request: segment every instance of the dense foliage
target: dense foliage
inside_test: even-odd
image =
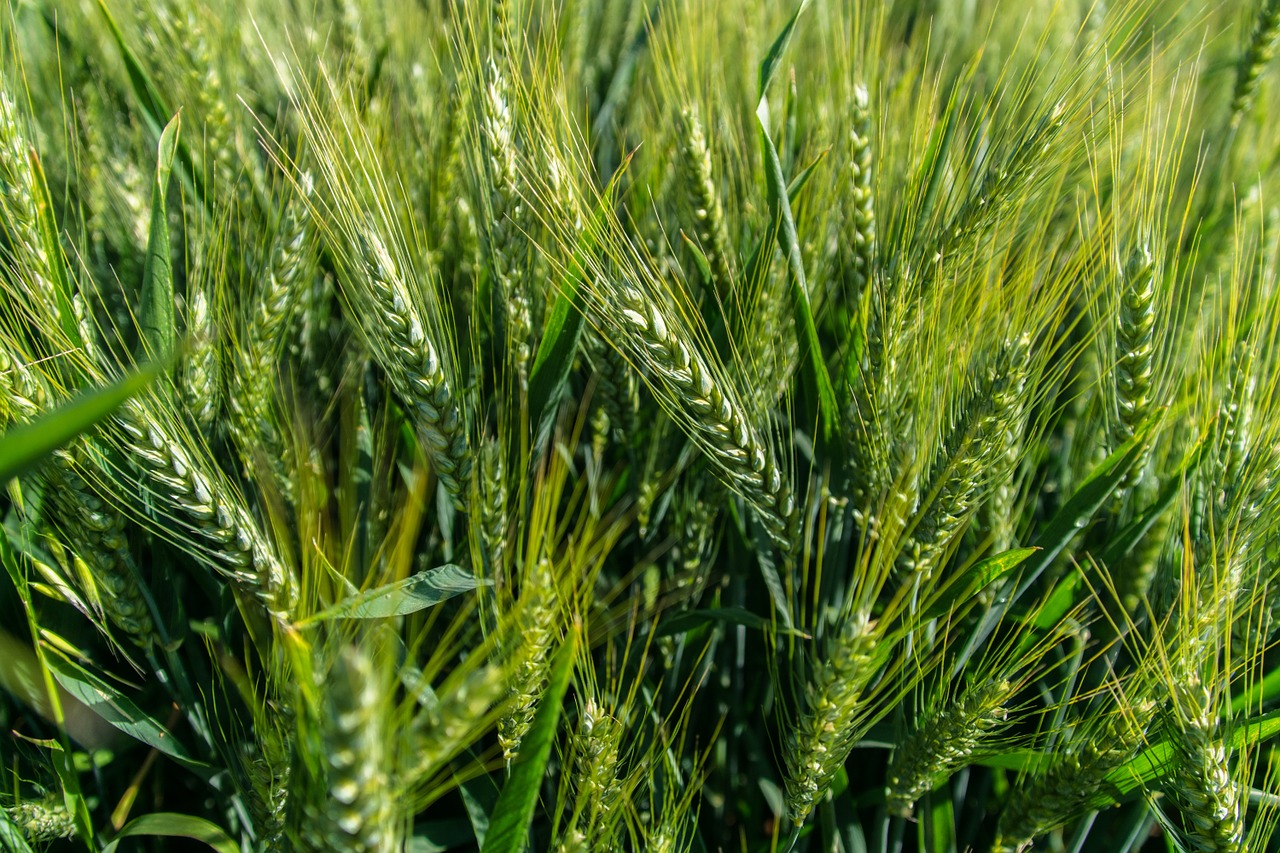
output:
[[[206,0],[11,0],[0,37],[0,560],[0,843],[5,849],[643,851],[1266,851],[1280,811],[1280,673],[1273,645],[1280,631],[1280,282],[1277,275],[1280,2],[825,0],[741,3],[710,0]]]

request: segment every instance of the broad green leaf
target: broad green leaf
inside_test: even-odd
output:
[[[240,848],[220,827],[205,819],[191,815],[161,812],[141,816],[127,823],[109,844],[103,849],[103,853],[115,853],[121,840],[131,837],[156,837],[187,838],[201,843],[220,853],[239,853]]]
[[[0,436],[0,482],[6,482],[40,460],[48,454],[82,434],[110,415],[128,399],[145,389],[161,373],[156,365],[145,365],[137,371],[107,387],[85,391],[59,408]]]
[[[152,187],[152,202],[149,237],[144,266],[139,316],[144,354],[151,358],[169,359],[174,352],[175,344],[174,296],[171,251],[166,199],[170,176],[181,124],[180,114],[174,116],[161,134],[158,149],[158,160],[155,181]]]
[[[944,617],[958,602],[962,603],[972,598],[997,579],[1006,575],[1035,553],[1036,548],[1025,548],[1008,551],[988,557],[972,565],[965,571],[949,578],[923,610],[922,619],[926,621]]]
[[[699,609],[682,612],[662,621],[657,627],[654,633],[655,638],[677,635],[690,631],[709,623],[720,623],[745,627],[758,630],[766,631],[774,627],[772,621],[743,607],[730,607]],[[806,638],[809,636],[796,629],[780,626],[780,632]]]
[[[212,774],[209,766],[192,758],[186,748],[164,726],[142,711],[131,701],[101,679],[74,663],[57,655],[45,657],[49,668],[60,686],[109,724],[125,734],[156,749],[204,779]]]
[[[596,206],[589,225],[582,230],[563,286],[558,293],[548,316],[530,374],[529,385],[529,405],[530,421],[541,434],[544,422],[552,418],[562,388],[570,372],[585,320],[584,309],[586,294],[583,290],[587,276],[588,261],[603,233],[607,216],[613,208],[621,178],[626,172],[632,156],[628,156],[614,174]]]
[[[569,633],[553,660],[546,687],[543,691],[530,730],[522,741],[519,753],[491,815],[490,825],[481,853],[520,853],[525,847],[531,822],[561,714],[563,701],[571,679],[577,655],[578,635],[576,629]]]
[[[920,849],[931,851],[931,853],[953,853],[956,847],[955,838],[955,822],[951,797],[945,792],[927,795],[924,802],[926,809],[922,823],[922,833]]]
[[[817,168],[830,152],[831,148],[826,148],[817,154],[814,159],[795,176],[787,186],[787,196],[793,201],[800,195],[815,173]]]
[[[318,621],[340,618],[373,619],[408,615],[428,608],[453,597],[492,582],[476,578],[465,569],[455,564],[445,564],[393,583],[367,590],[344,600],[319,614],[297,623],[303,625]]]
[[[759,95],[762,100],[770,83],[775,75],[780,64],[783,55],[792,37],[799,18],[809,4],[809,0],[801,0],[796,9],[770,47],[761,63],[759,70],[758,89]]]

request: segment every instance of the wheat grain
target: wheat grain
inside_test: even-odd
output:
[[[215,338],[214,320],[207,294],[200,288],[191,295],[186,324],[190,344],[184,360],[182,391],[187,410],[206,440],[210,437],[219,413],[221,387],[219,357],[220,349]]]

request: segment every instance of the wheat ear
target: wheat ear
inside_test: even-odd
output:
[[[846,618],[838,633],[828,644],[822,664],[805,688],[802,711],[798,723],[789,736],[784,755],[786,806],[788,815],[797,826],[803,824],[819,800],[826,792],[854,746],[855,726],[864,690],[877,674],[873,659],[877,641],[868,612],[856,612]]]
[[[667,321],[659,304],[633,287],[619,287],[618,299],[631,356],[657,385],[663,386],[687,413],[683,420],[694,439],[712,463],[717,475],[755,510],[770,538],[787,554],[796,547],[798,519],[793,497],[771,448],[755,430],[737,399],[718,382],[700,352]]]
[[[464,494],[464,482],[470,473],[471,459],[465,427],[458,401],[446,375],[444,362],[436,346],[427,336],[427,325],[387,248],[376,235],[368,233],[361,242],[370,316],[364,319],[369,343],[397,393],[416,416],[416,427],[437,475],[450,494],[459,500]]]
[[[700,247],[710,266],[715,290],[721,300],[728,300],[734,279],[733,264],[726,221],[712,173],[711,155],[702,124],[694,111],[685,109],[681,112],[678,123],[680,164],[693,212],[695,231]]]
[[[1240,59],[1232,96],[1230,112],[1230,127],[1237,127],[1252,104],[1256,94],[1261,73],[1274,56],[1277,41],[1280,36],[1280,0],[1263,0],[1258,11],[1248,48]]]

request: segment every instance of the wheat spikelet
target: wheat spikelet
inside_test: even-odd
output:
[[[786,554],[796,547],[798,518],[792,494],[770,446],[757,434],[737,400],[718,382],[701,353],[667,322],[659,305],[631,286],[618,289],[617,298],[633,361],[650,374],[652,380],[665,387],[687,412],[687,427],[723,481],[755,510],[767,534]]]
[[[1113,442],[1118,445],[1129,439],[1152,411],[1153,403],[1151,398],[1155,351],[1155,292],[1157,277],[1156,265],[1149,248],[1142,246],[1133,250],[1121,276],[1122,290],[1116,328],[1115,390],[1118,412],[1118,422],[1113,431]]]
[[[999,818],[992,853],[1017,853],[1030,847],[1034,840],[1073,819],[1081,812],[1106,775],[1136,754],[1143,744],[1144,726],[1156,710],[1155,702],[1137,699],[1129,710],[1107,709],[1083,724],[1067,744],[1056,751],[1049,766],[1014,790]]]
[[[434,777],[446,768],[452,759],[475,742],[484,733],[483,720],[510,690],[506,668],[490,663],[467,672],[456,685],[448,683],[438,691],[425,694],[428,698],[422,713],[415,718],[412,729],[414,761],[405,776],[426,779]]]
[[[1280,36],[1280,0],[1262,0],[1247,49],[1239,60],[1230,108],[1230,127],[1237,127],[1251,106],[1256,95],[1261,73],[1274,56],[1277,40]]]
[[[364,319],[370,344],[400,397],[410,406],[417,417],[415,424],[437,476],[451,495],[460,499],[470,470],[471,460],[465,426],[456,396],[450,387],[440,353],[426,334],[426,325],[387,248],[375,234],[367,233],[361,243],[369,309],[374,313]]]
[[[505,76],[506,70],[490,60],[481,100],[481,125],[487,195],[487,215],[483,230],[485,254],[501,300],[502,321],[508,348],[508,358],[521,388],[527,390],[532,330],[530,296],[530,283],[526,280],[528,215],[521,191],[514,121],[509,106],[510,85]]]
[[[594,699],[588,699],[583,708],[577,741],[578,753],[575,764],[576,793],[570,825],[562,834],[555,846],[556,853],[585,853],[589,851],[613,849],[617,811],[621,803],[623,792],[619,777],[620,751],[623,731],[619,721],[601,711]]]
[[[290,198],[285,205],[269,248],[262,291],[253,304],[239,357],[240,364],[232,378],[233,389],[227,399],[230,431],[241,452],[242,461],[251,471],[259,451],[273,468],[277,481],[287,493],[291,482],[284,469],[285,447],[273,410],[281,344],[291,320],[313,287],[315,272],[311,242],[312,226],[307,206],[312,190],[312,180],[307,173],[300,178],[300,196]]]
[[[828,643],[822,664],[813,678],[806,684],[801,715],[794,729],[790,732],[785,751],[785,785],[787,814],[797,826],[804,823],[820,798],[824,796],[853,747],[854,725],[864,689],[876,675],[873,659],[877,641],[867,612],[857,612],[845,618],[838,634]]]
[[[992,679],[969,689],[954,702],[933,711],[918,721],[912,734],[895,750],[887,772],[886,806],[891,813],[909,817],[917,800],[931,790],[936,780],[949,775],[968,761],[982,741],[998,731],[1006,724],[1008,716],[1005,706],[1014,693],[1014,684],[1008,680]]]
[[[187,319],[187,330],[191,347],[185,355],[181,387],[186,407],[203,436],[210,437],[219,412],[220,384],[219,348],[215,339],[214,320],[207,295],[203,289],[197,289],[191,296]]]
[[[735,278],[731,247],[723,211],[712,173],[711,155],[702,125],[695,111],[685,109],[680,114],[678,123],[680,163],[687,192],[692,206],[698,243],[710,266],[715,290],[721,300],[728,299]]]
[[[1170,727],[1176,761],[1176,770],[1167,787],[1167,792],[1178,800],[1184,817],[1190,825],[1187,840],[1191,848],[1202,853],[1236,853],[1243,849],[1244,826],[1243,793],[1233,778],[1229,765],[1231,750],[1224,739],[1212,711],[1213,705],[1209,692],[1196,677],[1174,683],[1174,721]]]

